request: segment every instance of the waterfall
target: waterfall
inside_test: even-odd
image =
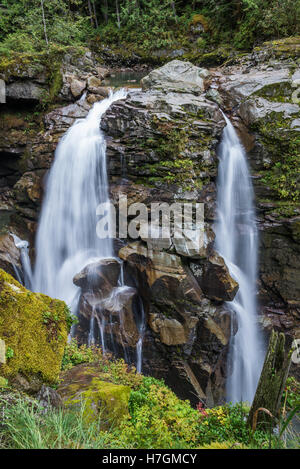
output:
[[[227,303],[229,308],[235,313],[238,329],[237,334],[231,337],[229,355],[229,374],[227,384],[227,399],[232,402],[243,401],[252,402],[262,367],[264,355],[261,334],[257,322],[256,282],[257,278],[257,254],[258,238],[253,200],[254,194],[250,178],[245,152],[230,121],[224,116],[227,125],[224,130],[219,150],[218,191],[217,201],[218,215],[216,226],[216,249],[224,259],[232,276],[239,284],[238,293],[232,302]]]
[[[25,240],[21,240],[17,235],[11,234],[13,238],[15,246],[19,249],[20,253],[20,258],[22,269],[22,273],[20,274],[19,270],[14,264],[14,268],[18,281],[22,284],[28,289],[32,289],[32,272],[30,259],[29,254],[29,243]]]
[[[79,290],[73,283],[73,277],[87,265],[101,258],[113,258],[112,239],[98,239],[96,232],[96,209],[99,204],[107,203],[109,208],[108,181],[106,166],[106,147],[104,135],[100,129],[101,117],[114,101],[124,99],[127,93],[123,89],[110,94],[109,98],[95,104],[85,119],[77,120],[62,138],[57,147],[54,161],[47,181],[46,192],[39,223],[36,245],[36,261],[32,284],[33,290],[47,294],[52,297],[62,299],[76,312],[79,299]],[[92,305],[88,339],[88,345],[94,345],[98,336],[104,354],[108,349],[106,329],[110,335],[111,347],[116,350],[112,330],[112,313],[108,322],[104,315],[104,311],[119,312],[122,307],[121,299],[124,292],[132,289],[124,284],[123,264],[121,264],[121,272],[118,287],[114,288],[109,296]],[[142,344],[144,333],[144,309],[141,313],[143,326],[138,325],[140,337],[137,347],[137,368],[140,372],[142,365]],[[126,351],[123,344],[125,360],[127,358]]]
[[[100,121],[103,114],[114,101],[126,98],[126,91],[122,89],[94,105],[87,117],[76,121],[62,138],[56,150],[54,162],[50,172],[46,187],[46,192],[38,228],[36,246],[36,261],[33,280],[33,289],[63,300],[75,310],[78,287],[73,284],[73,277],[77,273],[94,258],[112,257],[112,239],[99,239],[96,234],[96,208],[98,204],[108,202],[108,183],[106,165],[106,148],[104,135],[100,129]]]

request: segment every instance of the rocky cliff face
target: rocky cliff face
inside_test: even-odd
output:
[[[50,57],[46,56],[14,58],[7,62],[0,62],[0,77],[6,81],[6,104],[1,104],[0,139],[0,210],[1,214],[0,259],[2,267],[14,274],[13,264],[20,268],[19,256],[8,233],[10,231],[29,241],[33,245],[47,172],[51,165],[56,147],[60,138],[78,118],[84,118],[93,103],[107,95],[107,90],[100,85],[108,71],[99,65],[89,50],[78,51],[70,49],[69,53],[57,54]],[[85,93],[86,100],[78,99]]]
[[[124,278],[129,290],[113,304],[104,304],[106,323],[114,325],[105,333],[113,338],[117,353],[123,354],[125,349],[133,362],[139,334],[136,319],[137,303],[142,299],[147,325],[144,339],[143,370],[147,373],[164,378],[180,397],[189,398],[194,402],[204,398],[208,403],[219,402],[224,394],[228,343],[231,331],[235,325],[223,302],[232,300],[238,288],[222,259],[213,251],[217,166],[217,148],[225,123],[219,107],[229,112],[248,152],[256,192],[261,244],[259,288],[262,310],[261,320],[264,327],[284,330],[290,337],[297,336],[299,315],[299,260],[300,252],[299,223],[300,217],[299,194],[299,105],[295,92],[299,83],[299,43],[270,43],[234,64],[208,71],[184,62],[174,61],[151,73],[142,82],[143,89],[129,92],[126,100],[115,102],[103,118],[101,125],[107,136],[107,157],[111,200],[117,205],[120,194],[127,196],[128,203],[143,202],[149,207],[154,202],[204,202],[204,245],[198,250],[188,248],[174,237],[174,224],[170,236],[162,242],[142,236],[138,239],[115,240],[115,253],[124,261]],[[88,53],[74,58],[72,54],[59,61],[55,77],[47,75],[45,66],[40,70],[8,68],[1,72],[9,88],[8,101],[1,119],[0,144],[1,210],[4,228],[0,241],[0,265],[12,274],[19,261],[18,253],[7,231],[13,231],[33,243],[46,175],[51,163],[56,145],[62,135],[76,119],[85,117],[93,102],[102,98],[107,92],[102,85],[105,72]],[[110,262],[91,289],[84,280],[87,274],[83,272],[73,281],[82,288],[78,337],[86,342],[94,298],[105,292],[110,294],[117,286],[120,265]],[[45,89],[49,100],[54,89],[56,97],[46,112],[35,106],[43,101]]]
[[[144,345],[144,371],[166,379],[179,395],[195,400],[206,399],[211,402],[220,399],[224,392],[224,382],[226,374],[226,355],[231,325],[230,316],[223,303],[234,298],[238,285],[230,276],[224,261],[213,251],[214,235],[212,227],[215,212],[217,161],[216,150],[225,122],[217,104],[205,97],[209,78],[209,71],[175,60],[150,74],[142,80],[143,90],[129,93],[127,99],[114,103],[102,119],[101,126],[108,135],[107,153],[111,178],[111,199],[117,203],[119,195],[127,196],[129,204],[138,202],[146,204],[148,208],[155,202],[177,203],[190,201],[204,203],[205,209],[205,222],[204,245],[198,250],[190,250],[171,233],[169,238],[163,240],[147,239],[142,235],[138,241],[133,242],[129,239],[127,244],[117,252],[125,264],[125,274],[132,279],[144,303],[148,324]]]

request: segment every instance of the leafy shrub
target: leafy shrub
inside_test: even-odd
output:
[[[288,377],[287,382],[286,380],[285,392],[283,393],[282,400],[282,405],[286,407],[286,408],[290,410],[294,408],[298,405],[300,404],[300,383],[293,377]]]
[[[161,382],[152,378],[144,378],[143,383],[138,390],[131,393],[129,406],[131,415],[122,422],[121,427],[121,439],[124,445],[129,444],[136,448],[185,448],[194,447],[198,439],[198,434],[199,416],[198,412],[191,407],[188,401],[183,401],[177,398],[175,394]]]
[[[204,415],[202,410],[201,422],[198,430],[201,443],[201,445],[209,445],[214,442],[226,442],[235,445],[239,444],[251,447],[260,448],[270,448],[270,443],[278,446],[278,440],[275,435],[271,435],[259,430],[253,432],[247,424],[247,420],[249,409],[244,403],[235,403],[237,404],[228,403],[228,404],[210,409],[205,409],[206,416]]]
[[[200,437],[202,442],[208,444],[213,441],[226,441],[230,439],[241,442],[249,442],[250,430],[246,423],[246,418],[248,409],[241,404],[234,405],[230,404],[229,405],[216,407],[211,409],[205,409],[206,415],[201,415],[201,422],[199,428]]]

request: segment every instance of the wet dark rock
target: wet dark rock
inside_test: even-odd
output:
[[[120,263],[115,259],[105,258],[90,264],[85,267],[80,273],[76,274],[73,280],[74,284],[80,287],[85,290],[91,290],[99,293],[104,297],[108,296],[112,289],[117,286],[118,281],[120,273]]]
[[[0,237],[0,268],[4,270],[14,277],[16,276],[15,268],[21,268],[20,256],[20,252],[15,245],[13,238],[10,234],[2,234]]]
[[[225,371],[220,369],[224,366],[224,356],[230,335],[231,316],[228,312],[223,314],[222,309],[212,304],[204,295],[196,279],[188,267],[183,264],[180,256],[160,251],[149,250],[143,243],[132,243],[120,249],[119,256],[125,261],[125,272],[138,280],[138,291],[145,303],[150,330],[146,334],[144,341],[144,370],[158,377],[164,377],[169,384],[177,389],[173,381],[174,376],[180,376],[180,380],[185,387],[185,393],[179,393],[193,400],[192,393],[196,394],[199,398],[206,399],[213,401],[220,398],[224,390]],[[219,375],[218,384],[210,391],[211,382]],[[207,349],[205,345],[207,337],[209,338]],[[166,367],[170,368],[167,373]]]

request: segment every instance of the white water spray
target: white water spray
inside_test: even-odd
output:
[[[218,221],[216,225],[216,249],[224,259],[232,276],[239,284],[239,290],[233,301],[228,303],[228,307],[236,314],[238,332],[231,339],[229,357],[230,368],[227,386],[227,399],[232,402],[245,401],[252,402],[256,389],[263,362],[264,354],[261,336],[257,321],[256,283],[257,277],[257,250],[258,240],[253,200],[254,195],[247,164],[245,152],[230,121],[224,116],[227,125],[224,130],[219,152],[218,189],[217,203],[218,207]]]

